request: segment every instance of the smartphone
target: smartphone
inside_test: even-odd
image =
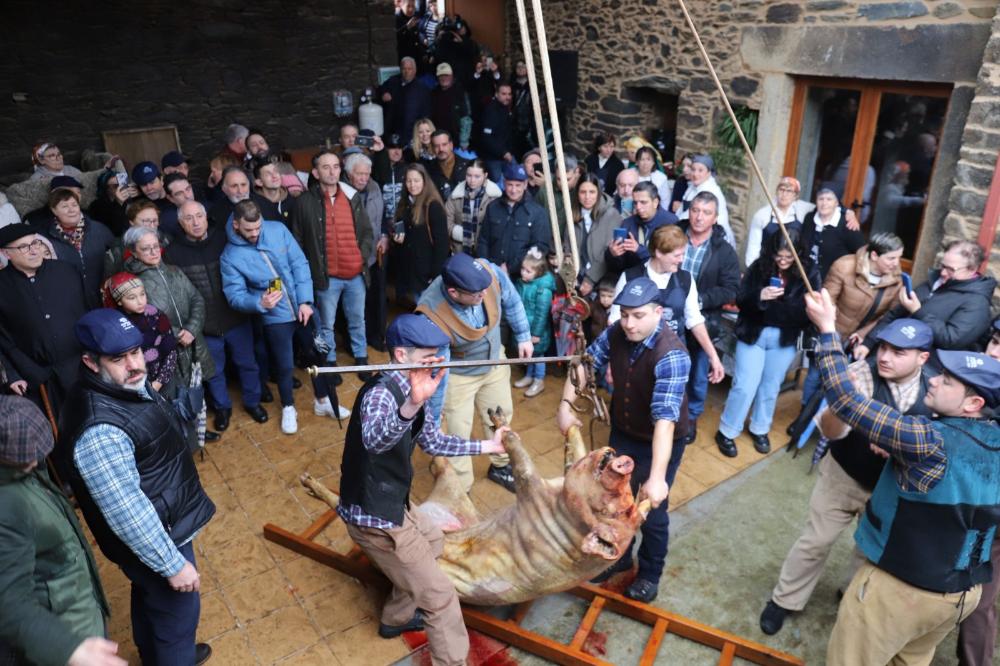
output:
[[[124,189],[128,187],[128,174],[124,172],[116,172],[115,175],[118,185],[119,189]]]
[[[628,230],[622,227],[613,229],[613,238],[614,242],[623,242],[627,239],[628,235]]]
[[[908,296],[913,294],[913,286],[911,277],[908,273],[902,272],[901,277],[902,282]]]
[[[268,293],[280,292],[282,289],[282,284],[281,279],[276,277],[277,278],[272,278],[269,282],[267,290]]]
[[[540,162],[533,165],[533,171],[536,175],[543,176],[544,174],[544,167]]]
[[[769,286],[775,288],[783,288],[782,280],[778,277],[771,277],[769,281]]]
[[[355,145],[362,147],[369,148],[373,147],[375,143],[375,138],[371,136],[363,135],[358,135],[355,140]]]

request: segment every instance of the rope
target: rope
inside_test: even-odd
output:
[[[784,223],[782,221],[759,166],[748,143],[710,58],[705,48],[684,0],[677,0],[679,5],[694,36],[695,40],[725,107],[734,125],[746,155],[749,159],[753,171],[767,198],[768,203],[791,252],[806,289],[810,296],[816,296],[799,257],[794,247]]]

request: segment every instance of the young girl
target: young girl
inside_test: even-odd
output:
[[[168,396],[171,388],[170,383],[174,376],[177,365],[177,341],[172,332],[170,323],[166,315],[147,302],[145,289],[139,278],[130,273],[120,272],[111,276],[104,284],[104,303],[106,307],[116,307],[139,329],[143,336],[142,346],[148,377],[154,389]]]
[[[550,316],[550,310],[556,285],[554,276],[548,269],[546,258],[536,247],[532,247],[528,251],[521,265],[520,276],[515,285],[523,303],[530,326],[535,357],[543,356],[547,353],[552,334],[552,326]],[[527,387],[525,397],[529,398],[539,395],[544,389],[544,378],[546,369],[544,363],[535,363],[527,366],[526,376],[513,384],[519,388]]]

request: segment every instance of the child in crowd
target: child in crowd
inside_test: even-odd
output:
[[[169,398],[173,387],[169,385],[173,378],[177,365],[177,341],[172,332],[170,323],[166,315],[147,302],[146,291],[140,279],[131,273],[120,272],[113,275],[104,282],[104,306],[111,308],[115,307],[124,314],[143,335],[142,348],[149,380],[154,389]],[[163,387],[169,387],[165,392]]]
[[[515,285],[523,303],[530,326],[535,357],[546,355],[552,336],[552,325],[550,317],[550,311],[556,286],[555,278],[548,268],[546,257],[535,247],[531,247],[528,251],[521,265],[520,276]],[[536,396],[544,390],[544,378],[546,370],[544,362],[527,365],[526,376],[513,384],[519,388],[527,387],[524,396],[530,398]]]
[[[609,311],[614,299],[616,288],[616,280],[606,277],[599,281],[597,288],[597,297],[591,304],[590,327],[591,339],[596,339],[608,326]]]

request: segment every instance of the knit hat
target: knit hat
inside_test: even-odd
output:
[[[38,407],[29,400],[20,396],[2,395],[0,399],[0,465],[11,467],[23,467],[33,462],[42,461],[52,450],[54,446],[53,434],[49,423]]]
[[[102,287],[104,306],[108,308],[115,308],[123,297],[130,291],[135,288],[144,286],[139,278],[133,274],[126,272],[120,272],[113,275],[106,280]]]

